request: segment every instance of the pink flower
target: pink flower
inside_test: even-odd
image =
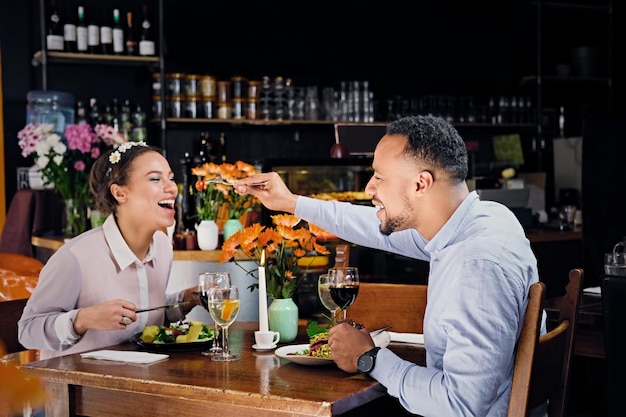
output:
[[[79,160],[74,163],[74,169],[79,172],[80,172],[84,171],[86,166],[84,161],[80,160]]]

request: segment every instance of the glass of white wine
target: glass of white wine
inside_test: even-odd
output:
[[[331,320],[334,320],[339,308],[339,307],[333,300],[330,294],[330,282],[328,274],[320,274],[318,278],[318,294],[320,301],[325,308],[330,311],[331,315]]]
[[[209,311],[208,304],[208,290],[213,287],[227,288],[231,286],[230,274],[227,272],[203,272],[198,274],[198,292],[201,303],[206,310]],[[214,320],[213,339],[212,347],[202,353],[203,355],[208,356],[223,352],[219,342],[219,327]]]
[[[226,288],[214,287],[210,288],[208,292],[208,306],[209,312],[213,319],[221,327],[222,341],[222,352],[211,356],[211,360],[226,362],[238,360],[242,357],[229,351],[228,343],[228,330],[230,325],[235,321],[239,311],[240,305],[239,291],[237,286],[231,286]]]
[[[330,268],[328,272],[329,278],[329,291],[332,299],[339,307],[343,312],[343,320],[347,320],[347,309],[355,300],[357,296],[359,288],[359,275],[358,268],[348,266],[346,267],[338,267]]]

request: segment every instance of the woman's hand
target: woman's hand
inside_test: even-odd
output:
[[[85,333],[88,329],[109,330],[118,330],[125,329],[126,326],[136,321],[137,317],[135,311],[137,308],[135,304],[125,300],[115,299],[94,306],[81,308],[78,312],[74,322],[74,328],[77,333],[81,335]]]

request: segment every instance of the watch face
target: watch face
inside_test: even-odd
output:
[[[359,371],[360,372],[364,373],[368,373],[372,370],[374,361],[374,357],[368,352],[360,356],[358,360],[357,367]]]

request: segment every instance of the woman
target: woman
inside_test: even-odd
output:
[[[193,296],[194,287],[172,294],[165,294],[173,259],[172,243],[162,231],[174,223],[175,201],[178,191],[170,166],[158,149],[141,142],[129,142],[104,154],[95,163],[90,174],[90,189],[94,197],[96,209],[106,214],[111,214],[101,226],[83,233],[67,242],[49,259],[40,274],[38,283],[30,298],[18,323],[19,340],[27,349],[41,349],[41,359],[96,349],[127,341],[147,325],[159,325],[179,320],[197,304],[197,297]],[[135,314],[136,309],[188,301],[182,308]]]

